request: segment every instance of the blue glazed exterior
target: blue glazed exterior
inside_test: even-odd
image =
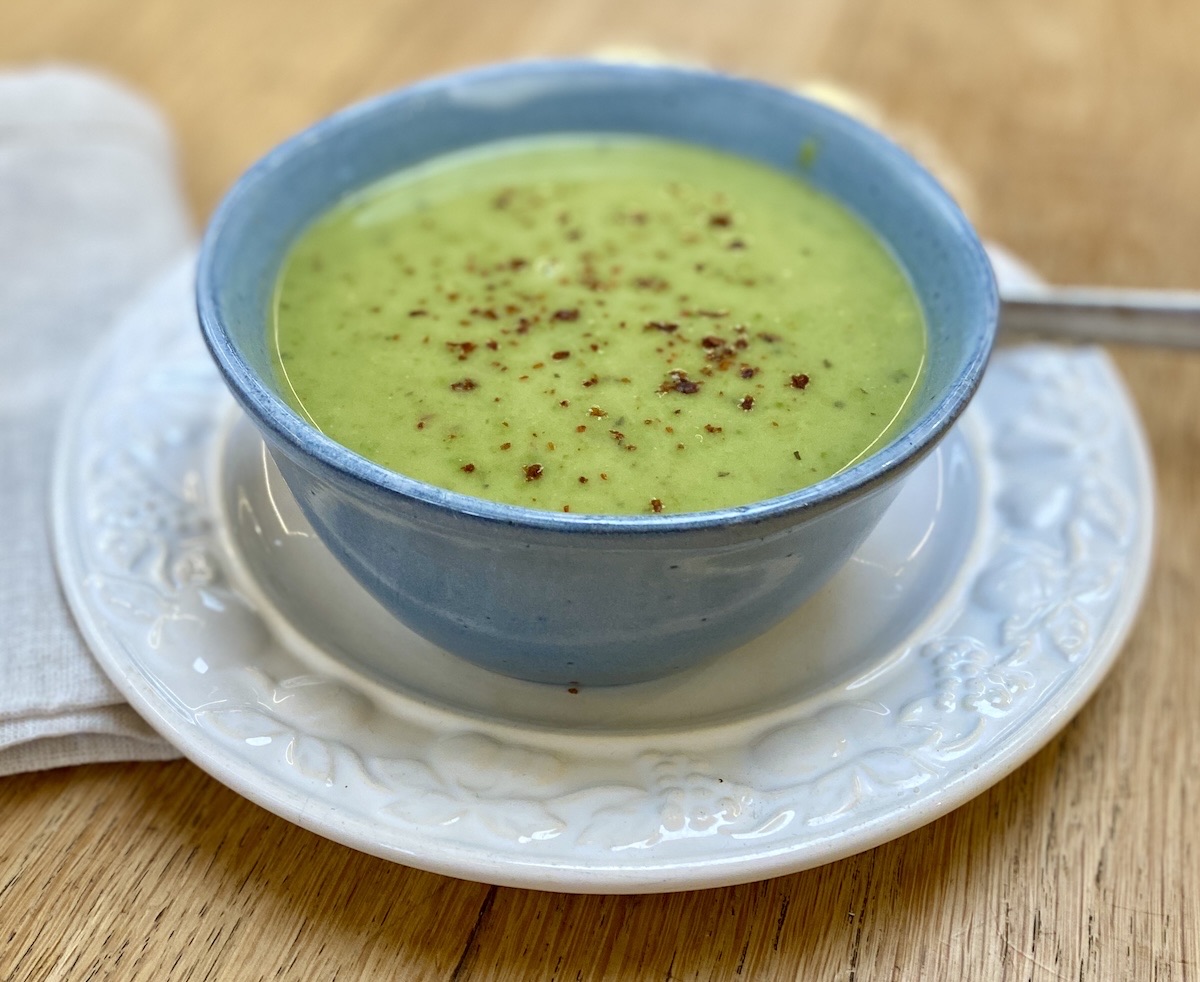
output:
[[[231,390],[261,431],[291,489],[321,538],[352,574],[404,623],[444,648],[503,674],[558,684],[618,684],[662,676],[744,643],[777,622],[825,582],[869,533],[899,489],[899,478],[929,452],[966,405],[984,370],[996,327],[997,297],[989,263],[976,235],[950,199],[916,163],[884,138],[828,108],[761,84],[705,72],[582,62],[529,62],[486,68],[421,84],[345,110],[283,144],[247,172],[222,203],[205,236],[198,269],[197,300],[204,337]],[[930,336],[927,370],[918,410],[906,432],[868,459],[824,482],[785,496],[735,508],[681,515],[592,516],[533,511],[455,494],[383,469],[331,441],[303,421],[276,392],[267,344],[269,311],[277,270],[290,243],[308,223],[352,190],[430,157],[495,139],[562,131],[608,131],[652,134],[730,150],[794,172],[804,157],[804,177],[844,202],[875,228],[907,271],[925,310]]]

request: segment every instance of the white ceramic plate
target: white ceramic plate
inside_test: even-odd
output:
[[[83,378],[62,429],[53,500],[59,565],[69,601],[100,662],[137,710],[188,757],[227,785],[290,821],[364,851],[424,869],[489,882],[563,891],[634,892],[696,888],[752,880],[824,863],[891,839],[940,816],[993,784],[1045,744],[1085,702],[1117,655],[1136,613],[1149,568],[1154,494],[1146,448],[1128,398],[1108,358],[1099,350],[1038,347],[1000,352],[968,414],[939,451],[913,475],[885,520],[842,574],[804,608],[754,643],[683,675],[635,687],[573,691],[500,678],[445,654],[397,625],[344,574],[310,532],[249,426],[233,410],[200,342],[192,311],[190,265],[177,269],[133,310]]]

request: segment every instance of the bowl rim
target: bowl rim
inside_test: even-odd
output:
[[[914,465],[934,446],[964,410],[982,378],[994,344],[1000,301],[991,264],[977,233],[953,199],[918,161],[884,134],[823,103],[772,84],[726,72],[685,66],[651,65],[576,58],[539,58],[507,61],[441,74],[361,100],[321,119],[276,145],[242,174],[217,206],[202,237],[196,271],[196,307],[203,338],[227,386],[261,430],[265,426],[282,444],[289,456],[299,455],[334,473],[364,496],[385,492],[409,503],[494,525],[565,532],[584,531],[654,535],[676,530],[697,530],[756,524],[840,508]],[[857,463],[825,479],[779,496],[713,510],[656,514],[566,513],[511,505],[452,491],[385,468],[335,441],[308,423],[262,381],[236,348],[221,319],[215,282],[215,257],[225,243],[224,233],[244,200],[259,185],[270,181],[283,162],[355,125],[356,121],[456,87],[475,87],[519,75],[542,76],[607,72],[625,79],[640,75],[648,79],[673,78],[728,83],[801,103],[829,128],[847,131],[904,174],[918,196],[937,205],[928,212],[940,215],[962,248],[957,257],[982,293],[984,301],[976,316],[982,326],[963,372],[895,438]]]

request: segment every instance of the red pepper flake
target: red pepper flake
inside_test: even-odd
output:
[[[500,445],[500,450],[506,451],[511,448],[511,442],[506,442]]]
[[[702,339],[701,344],[704,348],[709,349],[719,348],[725,345],[724,339],[710,334]]]
[[[730,215],[726,213],[719,213],[711,216],[709,220],[709,226],[722,228],[729,227],[732,223],[732,219]]]
[[[476,468],[473,463],[469,463],[462,466],[461,470],[466,473],[470,473],[474,472]]]
[[[749,365],[742,365],[739,372],[740,377],[744,379],[751,379],[757,374],[758,369]]]
[[[408,317],[419,317],[428,316],[428,311],[424,309],[413,309],[408,312]]]
[[[701,383],[689,379],[686,372],[679,370],[672,370],[669,374],[668,380],[663,382],[659,388],[659,393],[667,393],[673,391],[688,395],[697,393],[701,387]]]
[[[589,411],[589,415],[598,418],[605,418],[608,414],[597,405],[593,405]]]
[[[543,468],[541,464],[537,463],[533,463],[524,466],[523,471],[527,482],[539,479],[543,473]]]
[[[560,309],[554,312],[551,319],[555,321],[564,321],[569,322],[578,320],[579,314],[579,309]]]
[[[451,383],[450,388],[455,391],[470,391],[477,388],[477,383],[472,379],[467,377],[458,381]]]
[[[749,411],[753,409],[754,404],[754,400],[752,396],[746,395],[739,403],[740,408],[745,411]]]
[[[585,387],[589,387],[593,386],[597,384],[599,380],[597,375],[594,374],[587,379],[583,381],[582,385]]]
[[[567,688],[567,692],[570,694],[575,695],[579,693],[579,687],[572,686]]]
[[[713,434],[723,432],[723,428],[710,423],[705,425],[705,429],[708,433]]]
[[[625,439],[625,434],[617,429],[612,429],[609,432],[619,444]]]
[[[576,432],[581,433],[586,431],[587,425],[581,424],[576,427]]]
[[[471,309],[470,313],[474,316],[482,317],[489,320],[495,320],[499,318],[495,310],[491,308],[480,308],[476,307]]]
[[[565,514],[570,512],[570,506],[568,505],[563,505],[562,510]]]
[[[578,479],[579,484],[584,484],[588,483],[588,477],[581,475]]]
[[[672,333],[678,330],[678,323],[655,321],[649,321],[644,325],[644,330],[658,330],[667,333]]]
[[[560,400],[560,407],[567,408],[570,404],[568,400]]]
[[[663,512],[663,502],[657,497],[651,499],[649,504],[652,511],[656,514]]]
[[[669,289],[669,283],[661,277],[655,276],[645,276],[634,279],[635,286],[639,289],[649,290],[653,292],[662,292]]]
[[[803,373],[791,375],[790,382],[791,387],[802,390],[806,388],[810,381],[810,377],[806,374]]]
[[[570,357],[570,352],[566,350],[560,350],[562,351],[557,351],[552,354],[552,358],[555,360],[562,360],[566,359]]]
[[[544,368],[544,363],[539,361],[534,363],[531,367],[535,370],[539,370]]]
[[[548,441],[546,445],[547,450],[552,451],[556,449],[555,445],[553,441]]]
[[[459,342],[447,341],[446,345],[449,349],[458,351],[458,360],[463,361],[476,349],[477,345],[473,342],[469,341]]]
[[[607,481],[608,477],[607,473],[603,472],[600,473],[600,478],[603,480]]]
[[[528,265],[527,260],[519,257],[515,257],[508,261],[508,265],[509,269],[514,270],[518,270]]]
[[[484,343],[488,349],[492,351],[495,351],[499,349],[499,344],[495,339],[491,339]]]
[[[523,317],[519,319],[516,329],[517,334],[526,334],[531,326],[531,321],[527,318]]]

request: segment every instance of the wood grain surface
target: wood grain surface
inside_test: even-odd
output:
[[[1200,530],[1200,356],[1119,350],[1116,357],[1143,415],[1160,482],[1158,552],[1145,608],[1113,674],[1058,738],[1009,778],[954,813],[895,842],[823,868],[740,887],[663,896],[563,896],[462,882],[393,865],[333,844],[262,811],[185,762],[82,767],[0,779],[0,979],[918,979],[1195,979],[1200,977]],[[433,72],[522,54],[587,52],[605,44],[646,46],[779,82],[825,78],[876,103],[896,131],[922,134],[956,168],[977,225],[1056,281],[1200,288],[1200,5],[1193,0],[1013,0],[1004,4],[967,0],[508,0],[474,3],[463,0],[271,0],[4,0],[0,5],[0,69],[55,59],[106,69],[157,102],[177,133],[181,169],[198,226],[239,172],[276,141],[347,102]]]

